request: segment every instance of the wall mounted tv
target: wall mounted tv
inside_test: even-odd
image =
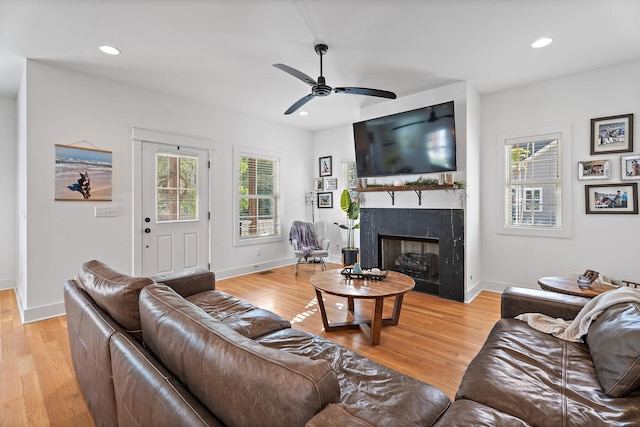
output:
[[[356,158],[357,176],[363,178],[396,175],[418,174],[451,171],[456,171],[456,145],[454,101],[440,104],[355,123],[353,125]]]

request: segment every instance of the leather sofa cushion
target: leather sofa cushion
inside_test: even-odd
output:
[[[117,272],[107,265],[97,260],[92,260],[83,264],[78,275],[79,282],[84,290],[89,294],[99,307],[105,311],[128,332],[139,340],[141,335],[141,329],[138,305],[138,300],[141,289],[154,282],[149,278],[143,277],[133,277]]]
[[[612,397],[620,397],[640,387],[640,303],[621,303],[613,306],[604,311],[591,325],[586,338],[600,383],[605,393]]]
[[[253,425],[268,426],[302,426],[329,403],[338,401],[340,392],[336,376],[327,363],[264,347],[234,331],[164,285],[154,284],[143,289],[140,296],[140,312],[144,342],[153,354],[219,419],[227,426]]]
[[[638,421],[637,404],[640,392],[634,392],[624,397],[613,399],[605,394],[600,386],[587,344],[564,341],[535,330],[525,323],[512,319],[500,319],[491,331],[483,347],[467,368],[456,396],[456,400],[465,399],[472,400],[518,418],[525,420],[532,425],[553,427],[565,425],[587,426],[604,425],[628,425]]]
[[[400,373],[318,336],[295,329],[284,329],[259,338],[255,341],[269,348],[281,350],[310,359],[328,362],[336,373],[340,384],[340,407],[358,421],[377,426],[432,426],[450,405],[450,399],[443,391],[409,376]],[[331,411],[338,412],[335,407]]]
[[[496,410],[488,406],[466,399],[461,399],[455,401],[436,425],[436,427],[467,427],[471,426],[476,427],[531,427],[531,425],[520,419]]]
[[[193,303],[202,309],[210,315],[244,336],[253,339],[274,331],[291,327],[290,322],[278,315],[270,311],[256,307],[247,302],[220,291],[207,291],[185,298],[189,301]]]

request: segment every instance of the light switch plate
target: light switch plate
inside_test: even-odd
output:
[[[95,207],[95,217],[113,217],[117,216],[117,208],[115,207]]]

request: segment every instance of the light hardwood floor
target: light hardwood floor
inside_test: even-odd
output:
[[[438,387],[453,398],[467,365],[479,350],[492,326],[499,317],[500,298],[498,294],[483,292],[468,305],[415,292],[408,293],[405,297],[398,327],[383,327],[380,346],[369,346],[358,331],[324,333],[314,290],[309,283],[310,276],[321,270],[319,264],[301,265],[296,276],[293,265],[230,279],[216,281],[218,289],[275,312],[290,320],[293,327],[322,336],[392,368]],[[14,293],[10,290],[0,292],[0,426],[89,426],[93,425],[73,373],[67,335],[66,320],[64,316],[25,325],[21,324]],[[325,301],[330,321],[347,320],[345,299],[326,295]],[[357,302],[356,310],[366,316],[372,308],[367,302]],[[385,302],[385,316],[390,315],[392,300]],[[328,264],[329,269],[341,266]]]

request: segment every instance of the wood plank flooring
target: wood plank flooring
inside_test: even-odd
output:
[[[358,331],[324,333],[314,290],[308,281],[312,274],[321,271],[319,264],[301,265],[296,276],[293,265],[244,276],[216,281],[218,289],[275,312],[290,320],[294,327],[322,336],[392,368],[434,385],[453,398],[466,367],[480,348],[492,326],[499,317],[500,295],[484,291],[469,305],[415,292],[408,293],[405,297],[398,327],[383,327],[380,346],[369,346]],[[21,322],[13,290],[0,291],[0,426],[93,426],[92,421],[74,376],[68,341],[65,316],[24,325]],[[335,321],[347,320],[346,299],[326,295],[325,302],[330,320]],[[371,309],[370,304],[358,302],[355,309],[364,316],[368,316]],[[385,316],[391,315],[392,299],[385,302]],[[329,269],[341,266],[328,264]]]

